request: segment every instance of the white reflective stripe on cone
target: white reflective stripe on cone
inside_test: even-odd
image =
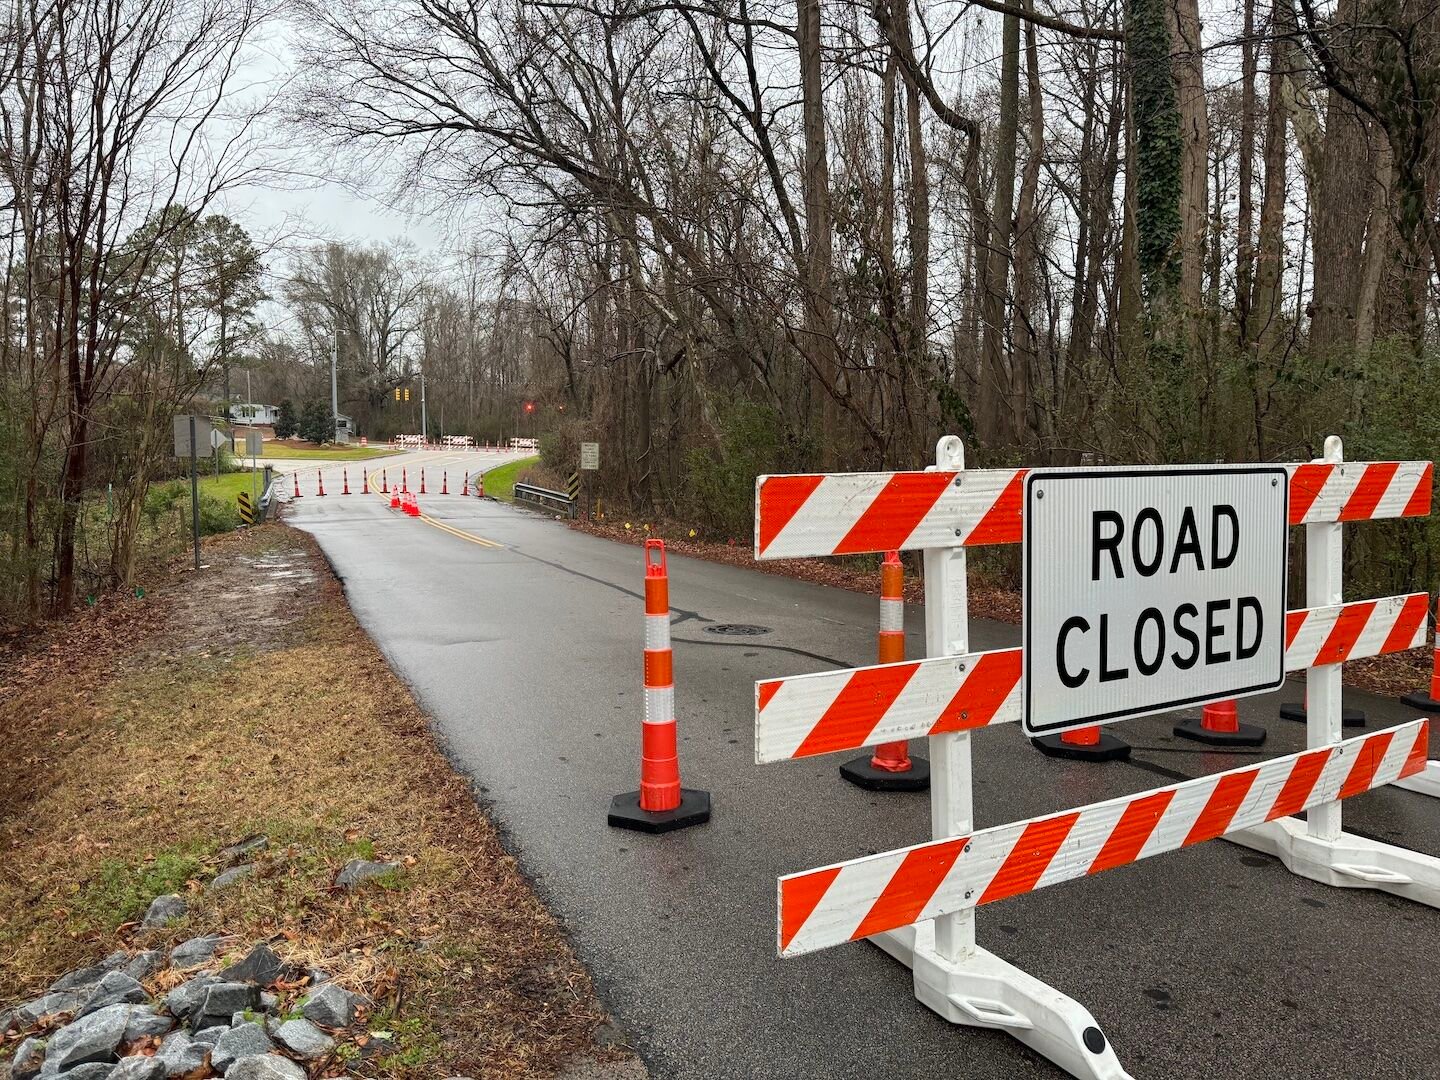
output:
[[[670,618],[668,614],[647,615],[645,617],[645,650],[652,650],[670,648]]]
[[[648,724],[675,723],[674,700],[674,687],[671,685],[663,687],[644,687],[644,722]]]
[[[904,605],[903,600],[882,598],[880,605],[880,615],[879,628],[880,632],[899,632],[904,630]]]

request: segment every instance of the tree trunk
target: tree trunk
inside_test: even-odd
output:
[[[1198,361],[1204,320],[1203,292],[1207,250],[1209,133],[1201,41],[1201,24],[1197,0],[1177,0],[1166,10],[1172,15],[1172,69],[1181,124],[1181,263],[1180,296],[1190,362]]]
[[[1011,377],[1006,355],[1006,323],[1016,163],[1016,143],[1018,124],[1020,19],[1011,13],[1003,18],[999,117],[995,141],[994,191],[989,241],[988,264],[982,310],[984,340],[980,390],[980,437],[985,446],[994,448],[1011,444],[1018,434],[1011,409]]]
[[[802,123],[805,149],[802,178],[806,218],[805,346],[821,386],[812,388],[819,398],[820,431],[816,432],[823,464],[833,463],[838,411],[834,395],[843,391],[838,383],[833,320],[832,269],[832,233],[824,104],[820,0],[797,0],[797,36],[802,98]]]

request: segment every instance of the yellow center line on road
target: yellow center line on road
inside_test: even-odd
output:
[[[503,549],[504,545],[479,535],[458,528],[430,516],[422,512],[419,517],[420,521],[460,539],[485,547]],[[383,500],[388,497],[381,491],[377,478],[381,474],[377,471],[369,474],[367,479],[371,494],[376,495]],[[462,491],[459,497],[466,497],[469,491]],[[436,462],[436,464],[448,464],[450,459],[443,462]]]

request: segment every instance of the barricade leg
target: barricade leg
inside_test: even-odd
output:
[[[1440,859],[1411,850],[1342,832],[1341,803],[1335,800],[1309,809],[1305,822],[1289,816],[1225,835],[1226,840],[1275,856],[1294,874],[1337,887],[1375,889],[1440,908]],[[1312,606],[1340,603],[1342,599],[1342,523],[1306,524],[1306,563],[1307,603]],[[1308,677],[1307,748],[1316,749],[1341,741],[1341,663],[1311,667]],[[1336,464],[1343,462],[1343,444],[1337,435],[1326,439],[1324,462]]]
[[[1130,756],[1131,748],[1125,741],[1095,725],[1051,735],[1031,738],[1032,745],[1047,756],[1067,759],[1097,761],[1125,760]]]
[[[1189,717],[1176,724],[1173,729],[1174,735],[1208,744],[1220,746],[1258,746],[1263,744],[1267,736],[1265,729],[1255,725],[1241,723],[1238,718],[1237,704],[1233,699],[1204,705],[1200,717]]]
[[[680,779],[674,701],[673,656],[670,644],[668,578],[663,540],[645,541],[645,587],[644,714],[640,789],[613,797],[606,820],[611,826],[653,833],[668,832],[709,821],[711,812],[709,792],[682,788]]]
[[[1092,1080],[1129,1080],[1096,1019],[1078,1002],[975,944],[975,908],[967,908],[868,939],[912,970],[915,998],[952,1023],[1005,1031],[1075,1076]],[[931,657],[968,652],[968,600],[965,550],[957,549],[925,549],[926,651]],[[969,833],[974,829],[970,731],[930,736],[932,834],[937,839]],[[946,436],[937,445],[937,469],[959,471],[964,467],[963,447],[958,437]]]
[[[929,763],[923,758],[910,758],[906,740],[879,744],[872,755],[863,755],[840,765],[841,777],[860,788],[875,791],[923,791],[929,787]],[[881,569],[880,629],[878,633],[877,658],[881,664],[903,661],[905,657],[904,607],[903,591],[904,571],[897,552],[888,552]]]

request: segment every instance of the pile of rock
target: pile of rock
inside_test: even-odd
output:
[[[0,1015],[0,1033],[28,1032],[10,1062],[10,1080],[165,1080],[171,1076],[194,1080],[213,1075],[232,1080],[305,1080],[308,1067],[331,1057],[341,1036],[369,1002],[331,982],[325,972],[295,970],[263,943],[253,946],[239,962],[220,968],[213,962],[227,940],[214,934],[185,940],[166,956],[158,951],[116,952],[95,965],[67,973],[37,998]],[[141,983],[168,967],[189,977],[155,1000]]]

